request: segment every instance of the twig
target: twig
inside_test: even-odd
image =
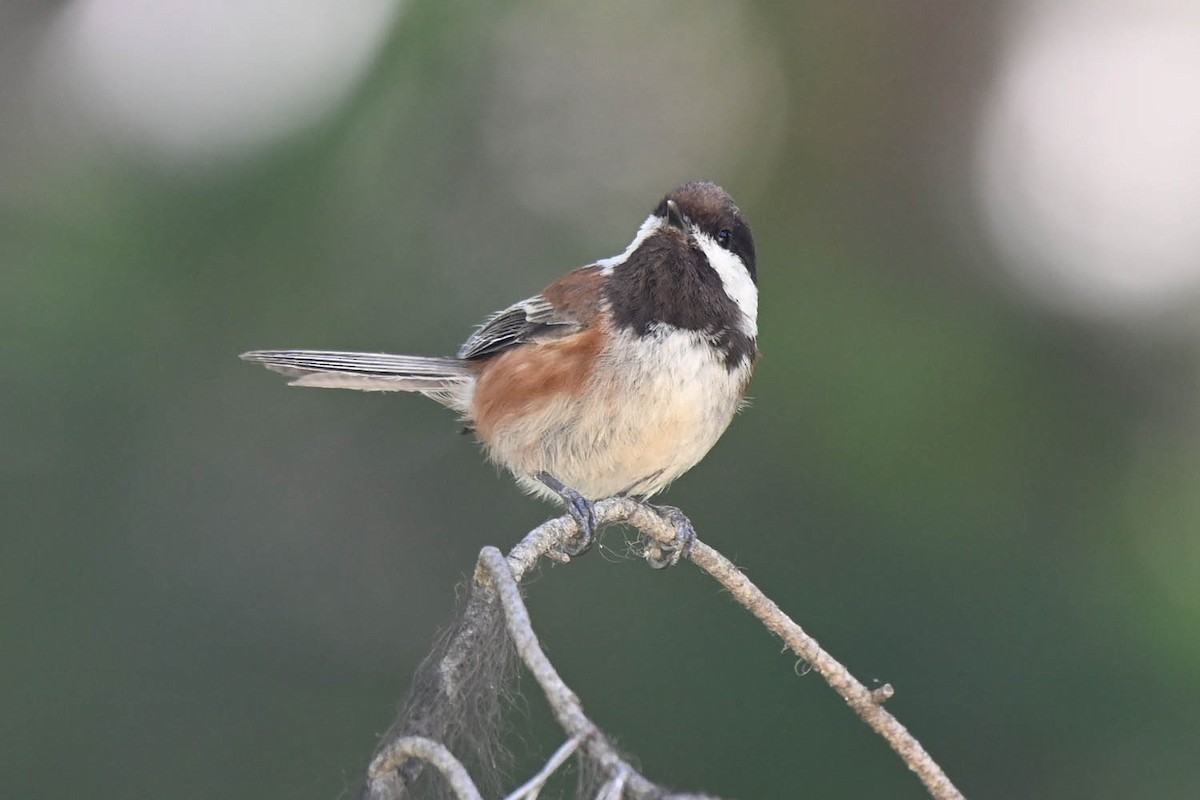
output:
[[[521,657],[542,688],[560,724],[572,738],[581,737],[585,753],[607,776],[597,797],[617,799],[629,793],[632,797],[700,798],[704,795],[669,794],[635,771],[584,713],[578,698],[561,679],[541,649],[520,596],[519,583],[544,556],[563,563],[571,559],[562,555],[562,545],[576,532],[575,523],[568,515],[548,521],[529,533],[504,557],[492,546],[482,550],[476,572],[476,588],[491,586],[496,594],[485,591],[471,598],[477,608],[470,625],[462,626],[437,667],[438,691],[429,694],[444,704],[453,704],[455,693],[445,688],[463,668],[450,654],[470,651],[470,641],[489,625],[498,595],[505,623]],[[869,690],[777,606],[731,562],[714,549],[693,538],[683,554],[726,589],[733,598],[785,642],[787,648],[814,668],[862,719],[885,740],[922,782],[934,800],[964,800],[962,795],[920,743],[881,705],[895,693],[890,684]],[[652,508],[628,498],[611,498],[594,504],[595,524],[626,523],[636,528],[653,542],[646,555],[659,557],[664,546],[678,545],[679,531]],[[386,773],[377,771],[373,764],[365,794],[371,798],[397,797]],[[418,721],[431,714],[428,708],[408,709]],[[407,729],[402,719],[391,735],[400,736]],[[385,739],[378,752],[382,754],[391,747]],[[440,709],[443,714],[454,713],[453,707]],[[394,762],[393,773],[403,762]]]
[[[826,651],[725,557],[710,546],[695,539],[685,556],[713,578],[741,605],[781,639],[793,653],[809,663],[870,727],[882,736],[910,769],[917,775],[934,800],[963,800],[963,796],[920,743],[881,703],[895,694],[889,685],[874,693],[854,677],[849,670]],[[605,503],[620,503],[622,507],[611,509],[614,515],[625,513],[628,522],[659,543],[671,543],[676,535],[674,529],[645,505],[626,499],[616,499]],[[597,508],[597,521],[605,517]]]
[[[855,678],[847,668],[829,654],[727,559],[713,548],[697,540],[693,542],[686,557],[721,584],[733,598],[785,642],[793,653],[808,662],[866,723],[883,737],[904,762],[919,777],[934,800],[962,800],[963,796],[919,742],[881,703],[895,693],[890,688],[874,693]],[[659,543],[671,544],[677,535],[675,529],[645,505],[626,498],[613,498],[596,504],[594,511],[597,523],[626,522]],[[532,532],[510,553],[509,561],[527,569],[537,560],[534,553],[546,546],[546,539],[553,538],[561,521],[572,532],[570,517],[564,517],[545,524]]]
[[[495,547],[484,547],[480,554],[476,579],[490,582],[500,597],[508,630],[522,660],[542,689],[560,726],[568,733],[583,740],[583,746],[588,755],[606,775],[625,774],[625,786],[635,798],[683,798],[692,796],[670,793],[642,776],[624,759],[598,728],[586,715],[578,698],[562,679],[542,649],[533,628],[516,579],[505,557]]]
[[[602,786],[596,800],[620,800],[629,773],[621,771],[616,774],[607,782]]]
[[[435,741],[421,737],[402,737],[394,742],[374,759],[369,769],[369,774],[373,779],[393,772],[409,759],[416,758],[434,766],[447,779],[458,800],[483,800],[465,768],[446,747]]]
[[[505,797],[504,800],[536,800],[538,794],[553,773],[573,754],[585,738],[582,734],[577,734],[567,740],[551,757],[540,771],[524,784]]]
[[[713,548],[696,540],[688,556],[690,560],[720,583],[744,607],[770,630],[782,639],[791,651],[809,663],[867,724],[884,738],[905,763],[920,779],[932,797],[938,800],[962,800],[963,796],[919,742],[881,703],[892,696],[894,692],[889,684],[873,692],[854,677],[847,668],[829,654],[727,559]]]

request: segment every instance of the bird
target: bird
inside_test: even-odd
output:
[[[291,378],[290,385],[423,394],[456,412],[493,462],[509,470],[524,491],[563,503],[579,527],[569,556],[586,551],[596,530],[591,504],[607,497],[626,496],[645,503],[704,458],[741,410],[758,357],[758,293],[755,248],[750,226],[729,194],[715,183],[700,180],[683,183],[662,198],[622,253],[567,272],[538,293],[488,316],[451,358],[317,350],[254,350],[240,356]],[[690,524],[675,508],[654,506],[685,522],[677,530],[694,537]]]

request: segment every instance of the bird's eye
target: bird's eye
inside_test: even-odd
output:
[[[731,245],[731,231],[727,229],[722,229],[717,235],[716,240],[719,246],[725,249],[729,249]]]

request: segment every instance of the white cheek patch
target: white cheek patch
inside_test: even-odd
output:
[[[721,281],[726,294],[732,299],[741,311],[743,316],[742,325],[743,332],[752,339],[757,338],[757,325],[758,293],[757,288],[742,260],[733,253],[719,246],[713,238],[694,230],[693,236]]]
[[[606,276],[612,273],[615,267],[625,262],[641,245],[647,238],[658,230],[664,222],[663,218],[651,214],[642,224],[633,240],[621,254],[594,262],[602,268],[601,273]]]

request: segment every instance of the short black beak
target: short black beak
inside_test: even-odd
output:
[[[686,217],[680,210],[676,202],[672,199],[666,200],[667,214],[667,221],[670,226],[675,227],[682,231],[686,232],[686,228],[688,221]]]

